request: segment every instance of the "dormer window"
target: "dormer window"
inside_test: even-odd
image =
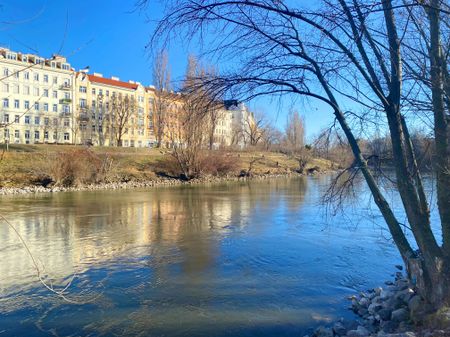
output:
[[[22,57],[22,61],[24,62],[28,62],[28,57],[23,55]]]
[[[70,66],[67,64],[62,64],[62,69],[65,70],[70,70]]]
[[[43,63],[43,59],[39,58],[36,58],[35,62],[36,64],[40,64]]]
[[[52,68],[56,68],[56,62],[51,62],[51,66]]]
[[[13,60],[17,60],[17,54],[13,53],[7,53],[7,59]]]

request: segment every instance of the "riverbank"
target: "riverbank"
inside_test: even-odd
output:
[[[341,319],[330,326],[322,326],[316,329],[312,334],[304,337],[450,337],[450,326],[441,320],[436,321],[436,316],[430,316],[426,309],[425,303],[414,287],[402,273],[402,266],[396,266],[400,271],[396,272],[395,281],[386,281],[384,287],[373,288],[356,296],[349,297],[351,304],[349,309],[355,313],[358,318],[354,320],[347,320]],[[445,318],[448,324],[448,312],[440,316]],[[431,321],[430,317],[434,317]]]
[[[224,176],[220,177],[214,176],[207,176],[200,178],[193,179],[188,181],[180,179],[170,178],[159,178],[154,180],[142,181],[135,181],[108,183],[92,184],[73,187],[68,187],[56,186],[52,187],[36,186],[10,187],[4,187],[0,188],[0,195],[30,194],[39,193],[51,193],[64,192],[85,191],[108,190],[114,190],[133,189],[170,186],[193,185],[203,185],[230,182],[237,182],[241,181],[273,179],[285,177],[298,177],[307,175],[293,172],[283,174],[269,174],[253,175],[249,177],[229,176]],[[322,174],[332,172],[330,171],[315,171],[308,175],[313,175]]]
[[[213,152],[214,158],[222,160],[226,170],[213,170],[214,174],[206,172],[202,177],[188,181],[175,177],[173,173],[173,164],[169,164],[171,156],[170,151],[162,149],[136,148],[122,148],[96,147],[89,148],[77,146],[33,145],[13,145],[8,152],[3,152],[0,161],[0,195],[35,193],[51,193],[65,191],[73,191],[140,188],[189,184],[199,184],[252,179],[264,179],[285,176],[299,175],[298,171],[299,163],[294,159],[281,153],[258,151],[231,151]],[[334,169],[333,164],[329,161],[317,158],[311,158],[305,168],[305,174],[315,174],[321,172],[328,172]]]

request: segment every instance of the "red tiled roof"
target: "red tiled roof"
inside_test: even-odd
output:
[[[93,75],[88,74],[87,76],[91,82],[104,84],[119,87],[136,90],[138,88],[138,84],[136,84],[120,81],[115,80],[107,78],[100,77]]]

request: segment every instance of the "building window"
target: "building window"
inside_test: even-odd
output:
[[[58,126],[58,118],[54,118],[53,120],[53,124],[54,126]]]
[[[25,139],[30,139],[30,131],[29,130],[25,130]]]
[[[28,57],[23,55],[22,57],[22,61],[24,62],[28,62]]]
[[[27,111],[30,107],[29,101],[24,101],[24,107]]]
[[[24,78],[25,80],[29,80],[29,72],[24,72]]]
[[[70,141],[70,137],[69,133],[64,133],[64,140],[68,141],[69,139]]]
[[[103,90],[101,89],[99,89],[99,95],[102,96],[103,94]]]
[[[34,81],[39,81],[39,74],[38,73],[34,73]]]
[[[39,131],[35,131],[34,133],[34,137],[35,139],[39,139],[40,138],[40,134]]]
[[[35,111],[39,111],[39,102],[35,102],[34,105],[34,107]]]
[[[39,96],[39,88],[35,87],[34,90],[34,94],[35,96]]]
[[[56,68],[56,62],[52,62],[50,63],[52,68]]]
[[[63,105],[63,112],[66,113],[70,113],[70,106],[66,105]]]
[[[62,69],[65,70],[69,70],[70,68],[68,64],[62,64]]]
[[[9,76],[9,69],[8,68],[4,68],[3,71],[3,75],[5,76]]]
[[[92,88],[92,94],[95,95],[96,93],[96,89],[94,88]]]
[[[43,110],[47,112],[48,112],[49,107],[48,103],[44,103],[43,106]]]
[[[53,78],[53,84],[58,84],[58,78],[59,77],[55,76]]]
[[[19,85],[13,85],[13,93],[18,94],[19,94]]]
[[[80,108],[85,108],[87,104],[86,103],[86,99],[81,99],[80,98],[79,103]]]
[[[34,122],[35,125],[39,125],[40,123],[40,117],[35,117]]]
[[[30,124],[30,116],[25,116],[25,124]]]
[[[44,134],[44,139],[47,139],[48,141],[49,135],[48,131],[45,131]]]
[[[87,91],[87,87],[85,86],[80,86],[79,88],[79,92],[82,93],[86,93]]]
[[[44,83],[48,83],[49,79],[48,75],[44,75],[43,78]]]
[[[58,112],[58,108],[57,104],[53,104],[53,112]]]
[[[65,92],[65,99],[70,99],[70,93],[69,92]]]
[[[3,119],[4,123],[9,123],[9,114],[4,114],[4,118]]]
[[[57,132],[54,132],[53,135],[53,140],[57,140]]]
[[[24,94],[26,95],[30,95],[30,90],[29,86],[24,86]]]
[[[58,92],[57,91],[53,91],[53,95],[52,93],[53,98],[58,98]]]
[[[19,100],[14,100],[14,108],[19,109],[20,108],[20,104]]]
[[[4,98],[3,101],[3,108],[9,108],[9,100],[8,98]]]
[[[44,89],[43,96],[45,97],[49,97],[49,93],[48,89]]]
[[[49,119],[50,118],[46,117],[44,119],[44,125],[48,126],[49,124]]]
[[[8,93],[9,91],[9,84],[5,83],[3,83],[2,88],[3,88],[3,92]]]
[[[15,115],[15,123],[19,123],[20,121],[20,116],[19,115]]]
[[[15,130],[14,134],[15,136],[15,138],[20,138],[20,131],[19,130]]]
[[[64,125],[65,127],[69,127],[70,125],[70,121],[67,117],[65,120],[64,118]]]

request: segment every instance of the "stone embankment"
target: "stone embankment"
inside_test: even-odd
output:
[[[208,184],[215,183],[239,181],[257,180],[261,180],[284,177],[290,177],[301,176],[301,174],[293,172],[283,174],[268,174],[254,175],[250,177],[226,176],[221,177],[213,176],[207,176],[187,181],[173,178],[158,178],[153,180],[103,183],[71,187],[53,186],[49,187],[37,186],[13,187],[8,187],[0,188],[0,195],[28,194],[37,193],[51,193],[73,191],[113,190],[143,188],[170,186]],[[317,174],[320,172],[315,172],[312,174]]]
[[[352,321],[342,319],[328,327],[320,327],[310,336],[308,335],[304,337],[450,337],[450,329],[446,330],[438,330],[421,328],[419,323],[423,321],[426,315],[424,302],[407,279],[403,276],[402,272],[397,272],[396,277],[394,282],[390,281],[385,282],[385,287],[381,287],[362,292],[357,296],[350,297],[351,303],[351,309],[359,318]],[[401,270],[401,266],[396,267]]]

